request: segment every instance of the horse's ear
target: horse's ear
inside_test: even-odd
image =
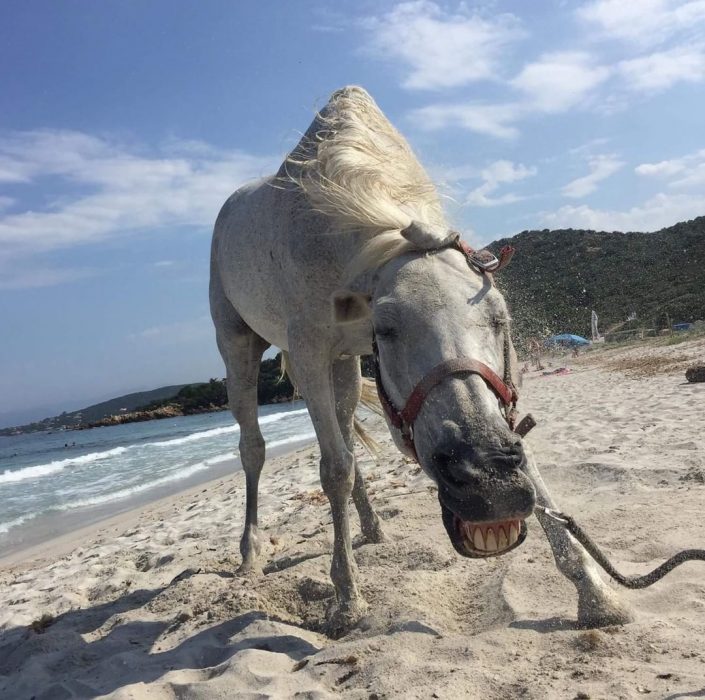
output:
[[[333,314],[335,322],[341,324],[351,323],[365,319],[371,315],[370,304],[371,299],[370,295],[358,292],[347,290],[339,290],[333,294],[332,300],[333,308]]]
[[[423,222],[413,221],[408,227],[400,231],[401,235],[415,247],[420,250],[432,250],[444,247],[460,236],[457,232],[439,228]]]

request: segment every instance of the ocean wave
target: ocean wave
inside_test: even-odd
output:
[[[165,476],[138,485],[92,497],[77,500],[58,506],[57,510],[63,511],[100,505],[114,501],[122,500],[153,488],[158,487],[176,481],[182,480],[222,462],[237,459],[233,451],[215,456],[185,467]],[[274,448],[315,438],[315,432],[311,432],[267,443],[267,448]]]
[[[27,467],[13,471],[8,469],[0,474],[0,484],[11,483],[40,478],[46,476],[56,473],[70,466],[78,466],[87,464],[119,455],[127,451],[128,447],[119,447],[104,451],[97,452],[38,465]]]
[[[235,425],[231,425],[197,432],[179,438],[175,438],[167,440],[144,443],[141,447],[170,447],[197,441],[239,431],[239,426]]]
[[[288,438],[266,443],[266,447],[269,448],[277,447],[297,442],[315,439],[316,435],[315,432],[310,432]]]
[[[182,437],[159,441],[144,443],[143,447],[169,447],[176,446],[235,432],[239,432],[239,426],[235,424],[192,433]],[[261,426],[273,423],[287,418],[293,416],[301,415],[307,413],[307,409],[303,408],[290,411],[283,411],[258,418]]]
[[[163,477],[131,487],[89,498],[73,501],[57,507],[56,509],[63,511],[100,505],[114,501],[122,500],[151,489],[176,481],[185,479],[200,471],[205,470],[219,463],[235,459],[234,454],[229,452],[202,461],[181,469]]]
[[[304,408],[287,411],[278,412],[265,416],[259,417],[259,424],[263,425],[278,421],[293,416],[302,415],[308,413],[308,409],[304,407]]]
[[[0,534],[6,533],[11,529],[24,523],[32,518],[37,517],[33,514],[22,516],[6,522],[0,522]]]

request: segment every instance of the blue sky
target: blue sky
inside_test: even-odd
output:
[[[447,197],[449,218],[476,244],[531,228],[564,227],[652,231],[705,213],[705,2],[701,0],[613,0],[506,2],[243,2],[166,0],[76,1],[5,0],[0,6],[0,328],[0,425],[128,392],[222,375],[207,308],[208,252],[211,227],[223,200],[244,181],[273,171],[332,90],[350,82],[365,86],[408,139]]]

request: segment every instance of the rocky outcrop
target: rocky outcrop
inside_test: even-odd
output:
[[[693,365],[687,369],[685,375],[688,382],[705,382],[705,364],[699,364],[697,365]]]
[[[106,417],[100,420],[83,425],[81,425],[79,429],[116,425],[126,423],[140,422],[185,415],[183,411],[179,406],[173,405],[166,405],[153,410],[136,411],[123,413]]]

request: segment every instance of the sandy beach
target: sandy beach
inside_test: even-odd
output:
[[[334,641],[323,634],[326,609],[334,592],[328,576],[332,535],[328,505],[318,481],[318,451],[315,445],[267,461],[261,482],[260,525],[268,539],[261,575],[235,576],[244,504],[244,478],[242,472],[216,480],[0,560],[0,699],[120,698],[392,698],[705,698],[705,563],[687,563],[646,591],[619,591],[633,609],[636,620],[625,627],[577,630],[575,589],[557,572],[543,532],[532,518],[526,543],[506,556],[485,561],[461,559],[454,552],[443,527],[433,483],[394,449],[380,420],[366,420],[384,449],[377,464],[361,448],[358,453],[374,504],[383,519],[389,543],[356,547],[361,587],[370,606],[368,616],[344,638]],[[553,358],[547,370],[568,367],[566,374],[526,373],[519,410],[533,413],[539,424],[527,438],[555,500],[589,532],[624,574],[645,573],[682,548],[704,548],[705,468],[705,384],[686,384],[683,371],[691,362],[705,360],[705,338],[671,345],[662,340],[619,348],[605,347],[576,358]]]

